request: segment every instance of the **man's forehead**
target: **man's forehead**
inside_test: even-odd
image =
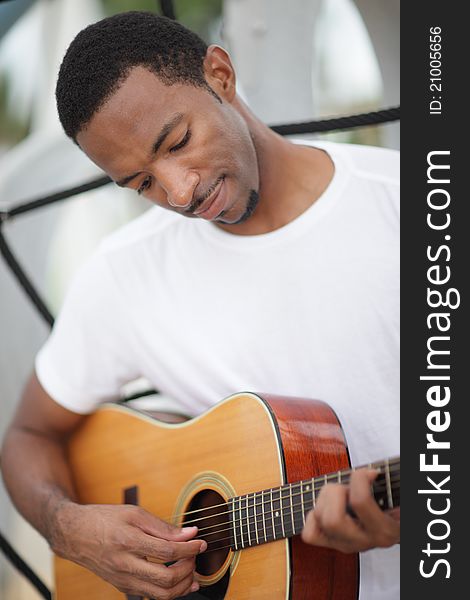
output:
[[[103,106],[98,112],[105,111],[109,113],[119,114],[124,112],[141,111],[146,111],[150,108],[160,111],[171,110],[169,103],[174,102],[178,99],[183,103],[193,87],[189,85],[176,83],[171,85],[166,84],[156,75],[147,69],[139,66],[130,70],[126,78],[122,81]]]
[[[192,102],[191,98],[195,90],[194,86],[183,84],[164,85],[156,75],[142,67],[135,67],[91,119],[86,128],[76,136],[80,146],[83,140],[96,140],[100,139],[105,143],[109,143],[109,138],[117,136],[139,137],[154,133],[172,118],[177,113],[185,115],[191,108]]]

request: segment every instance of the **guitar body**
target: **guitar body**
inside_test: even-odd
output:
[[[72,439],[69,448],[69,456],[80,501],[84,503],[120,504],[136,502],[150,512],[177,525],[183,524],[183,513],[194,510],[205,494],[214,494],[220,504],[230,498],[343,469],[349,466],[345,440],[336,416],[325,403],[310,400],[243,393],[228,398],[197,418],[178,424],[166,424],[126,407],[106,404],[90,417]],[[348,555],[306,545],[296,536],[289,540],[283,539],[235,551],[227,547],[218,565],[204,565],[200,593],[212,600],[352,600],[357,599],[358,579],[358,555]],[[126,596],[92,573],[74,563],[55,557],[56,600],[125,600]]]

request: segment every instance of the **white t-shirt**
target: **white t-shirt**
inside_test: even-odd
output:
[[[90,413],[100,402],[117,397],[122,384],[143,376],[159,391],[175,400],[184,414],[197,415],[232,393],[247,390],[322,399],[332,406],[344,427],[353,466],[399,454],[399,217],[398,152],[369,147],[318,142],[310,144],[328,151],[335,165],[335,175],[323,195],[299,217],[282,228],[263,235],[235,236],[204,220],[188,219],[156,207],[107,238],[75,278],[51,336],[37,356],[36,371],[43,388],[62,406],[79,413]],[[361,600],[395,600],[399,598],[398,547],[361,553]]]

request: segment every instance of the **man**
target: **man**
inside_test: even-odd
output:
[[[398,231],[396,154],[385,150],[329,144],[301,145],[286,141],[260,122],[237,96],[234,70],[226,51],[216,46],[207,47],[199,38],[176,23],[149,13],[121,13],[87,28],[76,37],[64,58],[57,85],[58,114],[68,136],[120,186],[130,187],[169,212],[155,208],[106,240],[74,281],[52,335],[42,350],[2,449],[3,474],[13,500],[24,516],[44,535],[56,553],[89,568],[127,594],[158,598],[176,598],[197,590],[193,560],[206,544],[194,539],[195,528],[179,530],[134,506],[82,506],[77,503],[63,447],[68,435],[104,400],[117,397],[123,383],[142,376],[179,403],[182,414],[197,415],[236,390],[248,389],[319,398],[329,402],[342,420],[354,466],[398,454]],[[303,540],[349,552],[376,549],[361,555],[361,600],[397,599],[398,523],[378,508],[369,492],[373,471],[356,472],[349,487],[327,486],[320,495],[316,512],[309,514]],[[146,556],[175,563],[169,567],[145,560]],[[346,509],[349,502],[358,517],[353,519]]]

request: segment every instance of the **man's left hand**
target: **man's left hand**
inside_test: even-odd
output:
[[[400,513],[399,508],[392,511],[383,512],[376,503],[371,492],[371,484],[379,473],[375,470],[361,469],[353,472],[348,485],[334,484],[328,484],[323,487],[317,499],[315,509],[308,513],[302,535],[303,541],[309,544],[327,547],[347,553],[364,551],[377,547],[388,547],[400,542]],[[355,514],[354,518],[347,511],[348,504]]]

